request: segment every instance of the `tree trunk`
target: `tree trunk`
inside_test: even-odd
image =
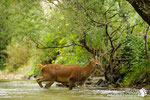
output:
[[[147,23],[148,24],[150,25],[150,0],[127,0],[134,8],[139,15],[143,18],[143,21],[144,19]]]
[[[145,43],[145,55],[148,60],[150,59],[148,47],[147,34],[148,36],[149,27],[150,27],[149,25],[146,31],[146,33],[144,37]]]

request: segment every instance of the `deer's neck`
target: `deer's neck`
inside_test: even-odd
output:
[[[91,62],[89,62],[85,67],[84,72],[85,70],[86,77],[88,77],[94,72],[96,68],[92,66]]]

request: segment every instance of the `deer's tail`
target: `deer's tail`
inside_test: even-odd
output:
[[[46,66],[41,64],[36,64],[39,66],[43,68]]]

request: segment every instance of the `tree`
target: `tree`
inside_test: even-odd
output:
[[[137,12],[143,19],[143,21],[144,19],[147,23],[148,24],[150,25],[150,1],[148,0],[127,0],[134,8]]]
[[[8,55],[7,61],[7,65],[15,66],[14,62],[18,61],[17,68],[18,68],[26,63],[30,60],[35,64],[40,63],[40,62],[44,64],[49,63],[74,64],[85,65],[88,61],[88,56],[95,56],[101,58],[100,61],[105,69],[105,77],[108,83],[115,83],[122,82],[125,80],[130,79],[130,83],[136,83],[136,81],[132,80],[128,75],[132,74],[133,78],[132,79],[138,79],[139,75],[143,74],[142,69],[147,70],[147,63],[145,60],[145,54],[150,50],[148,45],[149,43],[148,34],[148,30],[146,33],[145,43],[144,43],[142,34],[145,33],[145,29],[147,29],[147,24],[143,22],[142,18],[138,15],[130,4],[125,0],[69,0],[57,1],[49,0],[37,0],[33,1],[29,0],[23,1],[17,1],[4,2],[5,0],[2,1],[9,6],[2,10],[2,15],[5,15],[1,20],[3,24],[2,30],[3,28],[2,34],[7,33],[11,40],[6,46],[5,49]],[[22,51],[25,48],[24,53],[29,55],[24,55],[19,58],[26,58],[19,61],[18,56]],[[36,69],[35,65],[33,67],[32,74],[34,69]],[[144,81],[149,82],[146,78]],[[7,19],[7,14],[9,16]],[[24,46],[20,45],[24,44]],[[15,54],[15,50],[17,53]],[[148,74],[146,73],[144,76]],[[142,51],[147,50],[144,52]],[[146,46],[143,45],[146,44]]]

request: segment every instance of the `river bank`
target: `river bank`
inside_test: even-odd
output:
[[[0,71],[0,79],[13,80],[22,80],[27,79],[26,74],[24,71],[19,72],[15,72],[11,73],[7,70],[3,71]]]
[[[33,63],[29,63],[28,66],[25,67],[20,69],[21,70],[19,70],[15,72],[11,72],[8,70],[6,70],[0,71],[0,79],[13,80],[24,80],[28,79],[27,72],[30,71],[32,64]]]

